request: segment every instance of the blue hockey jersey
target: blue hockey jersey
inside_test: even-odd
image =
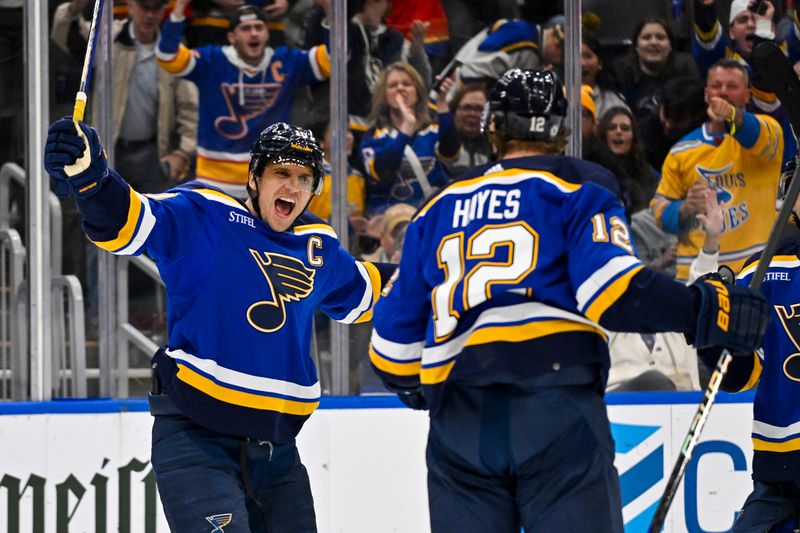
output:
[[[523,386],[527,380],[574,365],[594,366],[603,380],[609,364],[606,328],[634,331],[693,330],[694,315],[688,287],[647,270],[635,256],[621,202],[599,183],[613,183],[613,175],[598,165],[566,157],[527,157],[487,165],[444,189],[421,209],[407,229],[400,265],[376,305],[370,355],[371,363],[390,388],[400,390],[422,386],[433,413],[441,403],[445,383],[456,380],[474,384],[513,383]]]
[[[198,424],[224,434],[290,443],[320,401],[320,384],[309,352],[314,311],[318,309],[346,324],[369,319],[380,288],[380,274],[374,265],[357,261],[341,247],[332,228],[315,217],[309,224],[302,220],[285,232],[275,232],[237,200],[210,188],[179,188],[157,195],[140,195],[112,170],[112,177],[94,197],[77,199],[86,234],[98,247],[118,255],[148,254],[156,262],[167,289],[168,347],[155,358],[156,370],[167,393],[181,411]]]
[[[753,479],[766,482],[796,481],[800,475],[800,385],[800,291],[800,259],[798,255],[800,240],[790,240],[781,244],[766,273],[761,290],[772,306],[772,318],[767,330],[762,351],[750,358],[734,357],[722,386],[727,390],[746,390],[757,386],[753,409],[754,415],[752,438],[754,451],[753,464]],[[750,259],[737,277],[737,284],[748,286],[757,266],[759,254]]]

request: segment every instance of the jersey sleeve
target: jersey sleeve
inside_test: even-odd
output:
[[[764,161],[772,161],[783,156],[783,134],[780,124],[774,119],[766,115],[754,114],[743,111],[744,121],[742,125],[734,134],[734,138],[747,150]]]
[[[635,254],[623,207],[609,192],[592,183],[585,183],[575,192],[569,195],[565,201],[562,224],[565,229],[566,247],[569,251],[568,258],[568,269],[579,311],[598,324],[606,310],[614,304],[627,289],[633,276],[644,267]]]
[[[298,83],[303,84],[308,84],[327,80],[330,76],[330,57],[327,45],[322,44],[311,48],[307,51],[295,49],[290,50],[290,57],[294,67],[297,77]]]
[[[687,192],[682,180],[680,167],[678,159],[669,153],[663,163],[661,177],[655,194],[650,204],[657,226],[667,233],[679,234],[681,230],[679,216],[679,207]]]
[[[110,169],[110,178],[98,193],[88,198],[77,198],[77,205],[82,218],[83,228],[88,238],[97,246],[116,255],[139,255],[146,251],[152,259],[169,261],[186,253],[191,247],[202,228],[205,217],[205,211],[199,199],[189,197],[190,192],[173,192],[155,195],[143,195],[134,190],[114,171]]]
[[[403,248],[400,264],[382,292],[382,296],[376,305],[373,320],[373,330],[369,352],[371,365],[390,390],[413,388],[420,385],[421,357],[431,310],[429,289],[423,281],[423,267],[420,256],[422,222],[418,220],[408,226]]]
[[[317,230],[320,235],[309,238],[309,257],[313,257],[312,261],[320,261],[319,267],[324,269],[324,295],[320,301],[320,310],[335,320],[347,324],[366,322],[372,318],[373,307],[380,293],[381,279],[379,270],[371,263],[358,261],[343,248],[329,226],[320,224]],[[329,250],[326,254],[314,255],[312,248],[317,246]],[[304,234],[308,229],[295,229],[295,234]]]
[[[212,46],[199,49],[190,49],[182,44],[186,19],[171,15],[163,24],[161,34],[156,49],[156,55],[157,61],[161,68],[173,75],[186,78],[195,81],[203,77],[208,64]]]
[[[692,54],[700,72],[704,75],[715,62],[724,57],[727,40],[716,14],[716,9],[714,5],[705,6],[695,1],[695,16],[694,37],[692,41]]]

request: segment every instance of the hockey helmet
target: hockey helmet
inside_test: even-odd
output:
[[[494,133],[506,138],[524,140],[551,140],[564,131],[564,122],[567,112],[567,101],[561,81],[555,72],[538,70],[526,70],[518,68],[511,68],[499,79],[492,91],[484,110],[481,125],[482,130],[485,134],[494,121]]]
[[[312,171],[313,181],[312,194],[319,195],[322,190],[324,176],[323,163],[323,152],[310,130],[282,122],[278,122],[269,126],[262,131],[251,147],[250,158],[250,170],[259,177],[268,163],[289,163],[307,167]]]
[[[779,181],[778,200],[780,204],[785,200],[791,181],[800,161],[800,152],[796,152],[794,156],[787,160],[783,165]]]

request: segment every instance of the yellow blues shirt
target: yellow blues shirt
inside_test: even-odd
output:
[[[291,442],[320,401],[320,385],[310,351],[313,316],[317,309],[345,324],[368,320],[380,288],[380,274],[374,265],[357,261],[341,247],[332,228],[314,216],[305,215],[286,231],[276,232],[234,198],[196,182],[156,195],[139,195],[113,170],[96,195],[77,201],[87,236],[100,248],[118,255],[137,255],[145,252],[156,262],[167,291],[168,345],[154,357],[156,371],[166,392],[183,414],[202,426],[224,434],[279,442]]]
[[[706,124],[686,136],[673,146],[663,164],[661,181],[651,204],[657,222],[664,231],[680,235],[677,251],[677,278],[683,280],[688,278],[689,267],[703,243],[704,233],[696,220],[687,227],[681,225],[678,210],[689,189],[699,180],[715,188],[723,211],[723,230],[720,240],[720,262],[738,271],[746,259],[763,247],[777,214],[775,206],[783,146],[783,138],[780,126],[772,117],[744,112],[744,124],[732,135],[710,133]]]

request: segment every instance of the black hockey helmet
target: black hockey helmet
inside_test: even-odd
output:
[[[251,147],[249,168],[256,176],[260,176],[268,163],[282,163],[286,162],[308,167],[311,171],[314,179],[312,191],[315,195],[321,194],[324,176],[323,161],[323,152],[310,130],[282,122],[278,122],[269,126],[262,131]]]
[[[486,133],[490,125],[494,120],[494,132],[501,136],[509,139],[530,140],[551,140],[564,130],[564,122],[568,107],[562,84],[556,72],[537,70],[526,70],[518,68],[511,68],[501,77],[493,88],[485,108],[481,124],[482,131]]]

